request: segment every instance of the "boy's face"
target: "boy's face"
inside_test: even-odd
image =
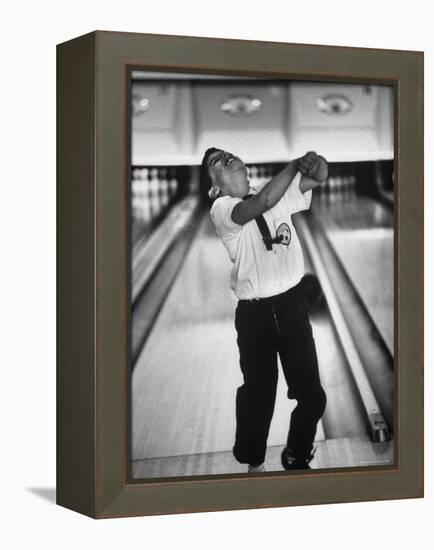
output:
[[[218,187],[221,191],[222,196],[226,195],[234,197],[243,197],[248,193],[249,187],[247,175],[247,168],[241,159],[232,154],[222,150],[214,151],[208,158],[207,163],[210,177],[214,185]]]

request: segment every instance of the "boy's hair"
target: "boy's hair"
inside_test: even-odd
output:
[[[211,147],[206,150],[203,157],[200,169],[200,183],[201,189],[205,190],[208,192],[212,184],[211,179],[209,175],[207,161],[209,156],[213,153],[222,150],[214,147]]]

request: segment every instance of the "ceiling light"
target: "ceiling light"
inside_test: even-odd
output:
[[[240,117],[241,116],[248,116],[253,114],[257,112],[261,109],[262,105],[262,101],[260,99],[250,95],[244,94],[236,94],[228,97],[220,107],[221,110],[228,115]]]
[[[352,111],[353,107],[352,103],[345,95],[333,94],[329,94],[317,99],[317,107],[320,112],[331,115],[341,115],[346,114]]]

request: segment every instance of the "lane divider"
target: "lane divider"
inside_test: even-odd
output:
[[[174,206],[162,222],[146,240],[132,260],[131,300],[133,304],[150,279],[167,252],[179,235],[186,227],[190,222],[194,214],[199,203],[199,199],[197,195],[190,195]]]
[[[346,323],[343,314],[319,251],[308,225],[304,219],[300,217],[297,224],[304,237],[312,262],[323,291],[337,333],[344,353],[360,396],[366,417],[371,438],[375,442],[381,442],[391,440],[390,435],[385,421],[367,376],[362,362]]]

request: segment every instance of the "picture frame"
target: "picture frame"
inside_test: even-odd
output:
[[[423,497],[423,52],[419,52],[129,33],[97,31],[57,45],[57,173],[58,249],[57,466],[57,504],[94,518],[104,518],[394,499]],[[130,306],[129,193],[127,183],[130,177],[129,76],[131,69],[254,76],[330,82],[363,82],[393,85],[395,94],[395,352],[397,419],[394,466],[310,471],[295,475],[287,472],[272,472],[256,477],[238,474],[150,480],[140,483],[131,479],[129,471],[130,344]]]

